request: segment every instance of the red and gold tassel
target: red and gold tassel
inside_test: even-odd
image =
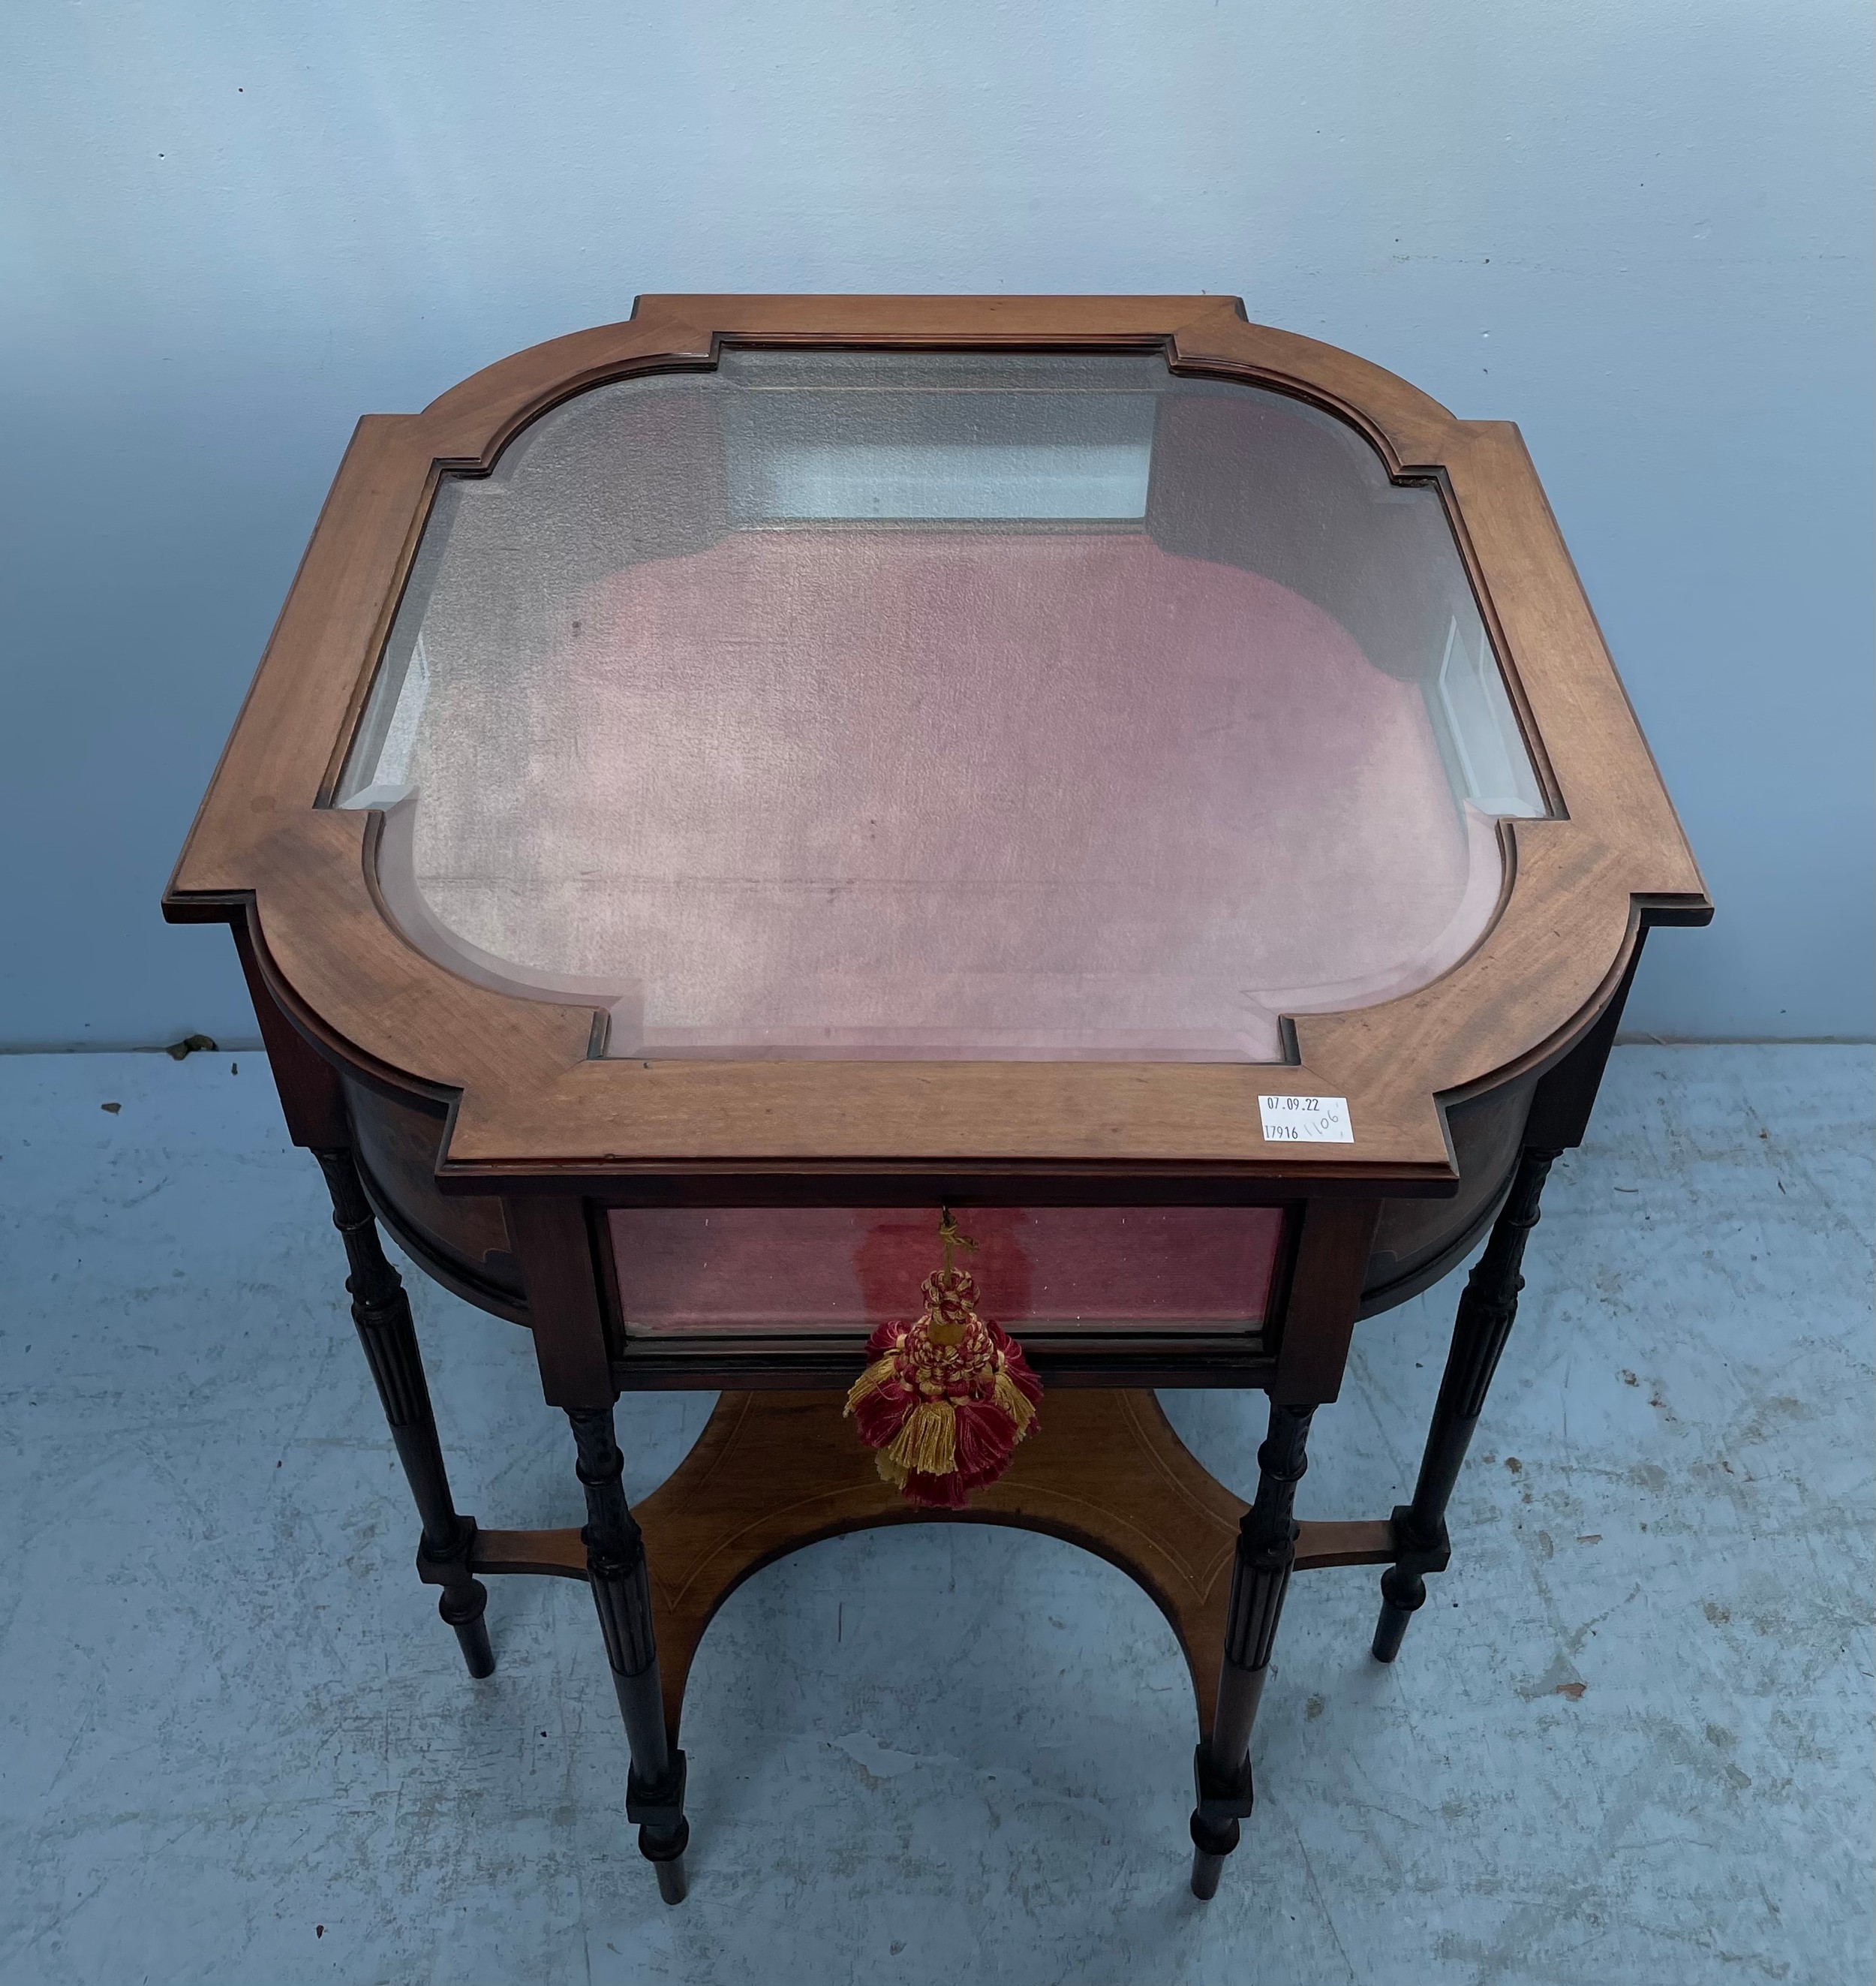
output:
[[[952,1266],[952,1250],[977,1245],[960,1234],[946,1209],[940,1229],[944,1265],[923,1283],[925,1313],[914,1322],[890,1321],[874,1331],[866,1348],[869,1363],[849,1392],[845,1411],[877,1454],[879,1473],[910,1502],[934,1508],[960,1509],[972,1491],[995,1481],[1008,1469],[1016,1444],[1035,1426],[1042,1388],[1019,1345],[996,1325],[977,1316],[974,1281],[967,1271]]]

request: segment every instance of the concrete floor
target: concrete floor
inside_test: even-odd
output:
[[[6,1982],[622,1981],[1418,1982],[1856,1982],[1871,1976],[1870,1055],[1863,1049],[1792,1047],[1619,1051],[1591,1143],[1558,1167],[1531,1254],[1528,1297],[1453,1515],[1458,1555],[1391,1670],[1368,1660],[1375,1575],[1316,1571],[1293,1586],[1256,1743],[1260,1806],[1213,1904],[1185,1893],[1191,1697],[1168,1631],[1121,1575],[1056,1542],[992,1530],[930,1529],[836,1540],[767,1570],[732,1599],[708,1636],[690,1689],[693,1897],[666,1910],[620,1816],[624,1752],[587,1596],[566,1582],[496,1581],[490,1608],[499,1675],[472,1685],[409,1564],[415,1528],[341,1299],[339,1257],[314,1166],[285,1145],[261,1058],[91,1055],[0,1059],[0,1162],[6,1179],[0,1506],[9,1551],[0,1620],[0,1979]],[[503,1525],[578,1521],[565,1426],[543,1407],[525,1335],[419,1284],[417,1307],[462,1506]],[[1452,1282],[1363,1330],[1343,1401],[1318,1417],[1304,1515],[1380,1516],[1408,1489],[1457,1289]],[[1188,1442],[1228,1482],[1249,1486],[1262,1399],[1192,1393],[1166,1397]],[[627,1402],[620,1415],[635,1495],[674,1464],[709,1402],[671,1395]]]

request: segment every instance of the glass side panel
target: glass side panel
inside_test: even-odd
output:
[[[576,396],[523,432],[487,477],[445,480],[351,755],[338,803],[385,809],[379,877],[390,910],[415,944],[484,983],[607,1008],[608,1053],[624,1056],[829,1056],[1259,1060],[1278,1055],[1279,1014],[1358,1006],[1411,991],[1457,963],[1491,921],[1502,882],[1496,819],[1543,813],[1541,792],[1436,490],[1390,484],[1371,447],[1342,422],[1272,391],[1172,375],[1158,356],[730,352],[716,369],[617,382]]]
[[[921,1281],[939,1266],[934,1208],[614,1210],[607,1217],[627,1335],[651,1337],[835,1334],[862,1335],[881,1323],[919,1314]],[[1246,1334],[1263,1322],[1286,1219],[1282,1208],[973,1208],[963,1219],[978,1250],[963,1259],[977,1285],[981,1314],[1015,1331]]]

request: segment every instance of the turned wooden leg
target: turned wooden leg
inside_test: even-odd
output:
[[[1219,1691],[1212,1729],[1194,1753],[1196,1803],[1190,1826],[1195,1850],[1191,1883],[1193,1895],[1206,1900],[1215,1894],[1225,1858],[1239,1846],[1241,1820],[1252,1812],[1253,1796],[1249,1746],[1296,1553],[1293,1513],[1296,1486],[1306,1470],[1306,1438],[1314,1409],[1273,1404],[1267,1438],[1259,1451],[1259,1479],[1254,1504],[1241,1521],[1233,1569]]]
[[[1425,1602],[1427,1574],[1444,1571],[1451,1556],[1445,1514],[1498,1361],[1515,1320],[1523,1281],[1520,1270],[1527,1239],[1538,1220],[1541,1193],[1558,1150],[1528,1147],[1523,1151],[1509,1192],[1481,1257],[1468,1278],[1412,1502],[1392,1513],[1400,1557],[1381,1577],[1382,1606],[1373,1645],[1373,1655],[1383,1662],[1394,1660],[1412,1615]]]
[[[422,1523],[416,1565],[424,1583],[442,1587],[439,1614],[455,1631],[471,1675],[481,1678],[493,1675],[496,1663],[485,1623],[487,1589],[469,1571],[476,1523],[454,1509],[406,1292],[383,1251],[374,1217],[350,1150],[341,1148],[315,1150],[332,1197],[335,1224],[344,1240],[351,1271],[347,1281],[353,1318]]]
[[[589,1520],[580,1534],[586,1549],[587,1570],[630,1752],[626,1806],[628,1820],[638,1825],[640,1851],[654,1864],[661,1897],[670,1905],[683,1901],[688,1888],[683,1860],[690,1833],[684,1813],[686,1762],[684,1753],[670,1745],[664,1716],[646,1558],[640,1528],[631,1516],[622,1487],[623,1459],[617,1444],[611,1408],[567,1410],[578,1452],[577,1473],[585,1491]]]

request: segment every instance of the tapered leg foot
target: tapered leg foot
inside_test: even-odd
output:
[[[439,1602],[439,1614],[454,1631],[470,1676],[480,1680],[493,1675],[496,1665],[485,1619],[487,1591],[479,1580],[468,1582],[472,1590],[465,1602],[446,1590]],[[465,1603],[473,1610],[459,1617],[455,1609]]]
[[[640,1853],[652,1864],[661,1900],[669,1906],[684,1901],[688,1887],[684,1857],[691,1836],[688,1822],[679,1812],[674,1826],[657,1828],[649,1826],[640,1826],[638,1843]],[[682,1799],[683,1755],[680,1752],[674,1755],[677,1762],[678,1800]],[[628,1798],[628,1816],[634,1809]]]
[[[1398,1653],[1413,1614],[1425,1604],[1426,1590],[1424,1579],[1416,1573],[1402,1575],[1397,1566],[1383,1574],[1381,1584],[1383,1603],[1372,1646],[1373,1658],[1383,1662],[1391,1662]]]
[[[670,1905],[683,1901],[688,1890],[684,1860],[691,1831],[684,1813],[687,1772],[687,1759],[681,1749],[667,1749],[665,1776],[660,1784],[647,1784],[640,1776],[636,1761],[638,1750],[656,1749],[652,1742],[634,1746],[634,1763],[628,1777],[626,1809],[628,1820],[637,1824],[639,1852],[653,1864],[662,1900]],[[644,1721],[636,1716],[628,1722],[628,1731]],[[662,1733],[661,1708],[657,1708],[657,1731]]]
[[[427,1584],[443,1587],[438,1607],[439,1617],[454,1630],[470,1675],[479,1680],[493,1674],[496,1663],[485,1621],[488,1597],[486,1587],[468,1570],[476,1529],[472,1518],[458,1516],[455,1531],[446,1547],[439,1549],[426,1535],[420,1542],[417,1560],[419,1577]]]
[[[661,1898],[667,1906],[681,1904],[688,1897],[688,1879],[681,1852],[669,1858],[654,1858],[656,1878]],[[688,1841],[688,1828],[684,1839]]]
[[[1225,1860],[1239,1845],[1241,1824],[1234,1819],[1215,1825],[1207,1825],[1195,1815],[1190,1828],[1195,1847],[1189,1888],[1195,1898],[1209,1901],[1217,1893]]]
[[[1376,1659],[1391,1663],[1400,1651],[1408,1624],[1426,1599],[1425,1576],[1444,1571],[1451,1561],[1445,1514],[1497,1366],[1515,1320],[1523,1281],[1520,1271],[1528,1237],[1540,1218],[1540,1194],[1558,1151],[1528,1147],[1522,1153],[1507,1199],[1461,1298],[1451,1347],[1412,1503],[1393,1513],[1399,1557],[1381,1580],[1382,1605],[1372,1646]]]

